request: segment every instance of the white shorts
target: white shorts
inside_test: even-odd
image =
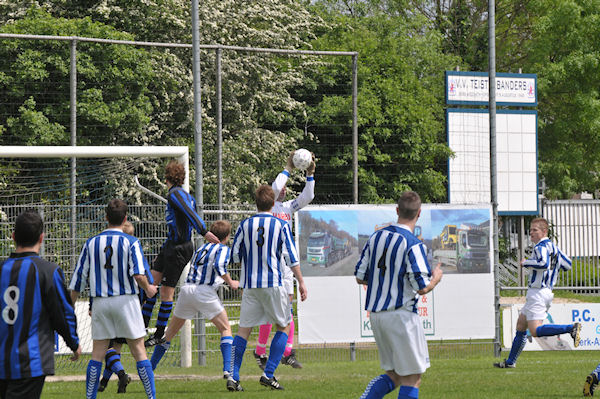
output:
[[[400,376],[404,376],[416,374],[423,374],[430,365],[427,342],[425,336],[421,318],[416,314],[401,308],[393,311],[370,312],[370,321],[378,348],[381,368],[386,371],[393,370]]]
[[[119,338],[137,339],[145,336],[146,334],[139,298],[137,295],[120,295],[109,297],[96,297],[93,299],[91,323],[92,333],[92,340],[99,340]]]
[[[293,272],[292,272],[290,267],[286,266],[284,266],[284,276],[283,285],[288,295],[294,295],[294,277]]]
[[[242,327],[252,327],[270,323],[284,327],[290,324],[292,316],[291,313],[291,303],[288,295],[284,287],[270,287],[268,288],[260,288],[244,289],[242,297],[239,326]]]
[[[551,305],[554,295],[552,291],[548,288],[543,288],[539,289],[535,288],[529,288],[526,297],[526,302],[520,313],[526,316],[526,320],[544,320]]]
[[[175,316],[182,319],[193,319],[199,311],[206,319],[211,320],[222,312],[224,309],[216,290],[213,286],[192,284],[185,284],[180,289],[174,311]]]

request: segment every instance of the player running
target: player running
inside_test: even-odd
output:
[[[175,308],[173,317],[169,323],[165,335],[155,348],[151,358],[152,367],[155,369],[169,347],[172,339],[179,331],[187,320],[192,319],[200,312],[215,325],[221,334],[221,340],[220,347],[223,360],[223,378],[231,379],[232,369],[231,357],[233,337],[227,313],[217,293],[217,288],[225,282],[234,290],[238,288],[240,282],[231,278],[226,267],[230,260],[230,248],[226,245],[229,240],[231,231],[231,223],[220,219],[211,225],[210,230],[220,240],[220,244],[206,243],[197,250],[192,260],[185,284],[181,288]]]
[[[209,242],[218,244],[220,240],[207,230],[204,222],[197,213],[195,200],[182,186],[185,179],[185,169],[183,165],[175,160],[171,160],[166,167],[165,176],[168,192],[167,198],[168,202],[166,209],[166,219],[168,231],[167,238],[153,264],[152,273],[155,282],[161,286],[160,291],[161,304],[159,310],[156,323],[156,331],[145,343],[146,347],[156,345],[163,336],[172,310],[175,288],[184,269],[194,253],[194,246],[191,240],[192,234],[192,228],[201,234]],[[145,325],[148,326],[156,300],[156,296],[145,298],[142,310]]]
[[[294,151],[292,151],[288,157],[285,169],[280,173],[272,184],[272,188],[277,199],[272,209],[272,214],[278,218],[287,221],[292,225],[292,214],[303,208],[313,200],[315,183],[314,176],[316,165],[314,155],[311,164],[306,170],[306,182],[303,190],[297,198],[292,200],[284,201],[286,193],[286,184],[290,173],[294,168],[293,159]],[[265,324],[260,326],[256,350],[253,353],[258,366],[264,370],[267,361],[266,346],[272,328],[272,324]],[[293,348],[295,326],[293,316],[293,306],[291,306],[292,316],[290,324],[290,330],[285,350],[281,362],[294,368],[302,368],[302,364],[296,359],[295,352]],[[290,268],[286,265],[284,269],[284,286],[289,296],[291,304],[293,300],[294,290],[294,277]]]
[[[530,228],[530,240],[535,244],[531,258],[521,260],[522,267],[532,269],[526,297],[526,302],[519,315],[517,321],[516,332],[508,358],[493,365],[498,368],[515,368],[517,359],[526,344],[528,328],[533,337],[553,336],[568,333],[573,339],[575,348],[579,346],[581,323],[575,323],[571,325],[543,324],[554,296],[552,289],[558,278],[559,272],[563,270],[567,271],[571,269],[571,260],[547,237],[549,224],[545,218],[536,218],[531,221]]]
[[[291,314],[290,303],[287,292],[283,285],[283,262],[290,267],[298,282],[298,288],[302,302],[307,298],[307,290],[300,270],[298,257],[290,226],[287,222],[274,217],[271,213],[275,198],[272,186],[262,185],[256,191],[256,202],[258,213],[242,221],[236,233],[232,248],[232,263],[241,263],[241,272],[240,287],[244,289],[242,297],[238,332],[233,341],[234,355],[233,379],[229,380],[227,386],[230,391],[242,391],[239,373],[248,339],[253,327],[270,322],[276,324],[277,332],[272,340],[269,356],[263,373],[259,380],[260,384],[274,389],[284,389],[273,375],[282,358],[288,337]]]

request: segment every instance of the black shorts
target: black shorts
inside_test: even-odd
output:
[[[122,338],[118,337],[120,338],[115,338],[110,340],[109,343],[109,348],[114,347],[115,344],[126,344],[127,342],[126,338]]]
[[[170,241],[167,241],[159,253],[154,261],[152,269],[162,273],[162,279],[160,283],[166,286],[175,288],[176,287],[182,272],[194,253],[194,248],[192,242],[188,241],[180,244],[176,244]]]
[[[35,377],[11,380],[0,379],[0,399],[39,399],[41,395],[45,379],[45,376],[38,376],[40,377]]]

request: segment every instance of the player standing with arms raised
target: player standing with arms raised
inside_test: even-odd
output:
[[[306,182],[303,190],[297,198],[292,200],[284,201],[286,193],[286,184],[290,173],[294,168],[293,160],[294,152],[293,150],[288,157],[285,169],[280,173],[272,184],[272,186],[276,200],[271,213],[276,217],[292,224],[293,214],[307,205],[313,200],[315,183],[314,176],[316,165],[313,153],[312,155],[313,159],[306,171]],[[264,370],[267,361],[266,350],[266,345],[272,328],[272,324],[265,324],[260,326],[256,350],[253,353],[259,367]],[[292,317],[288,339],[282,359],[282,363],[297,368],[302,368],[302,364],[296,359],[295,352],[293,348],[295,326],[293,316],[293,307],[291,307]],[[290,302],[293,302],[294,288],[294,277],[290,268],[286,265],[284,269],[284,286],[289,296]]]
[[[0,350],[2,361],[0,361],[0,397],[6,399],[40,398],[46,375],[54,375],[54,358],[55,330],[61,335],[67,345],[74,353],[70,360],[76,361],[81,354],[74,310],[65,287],[63,272],[59,266],[40,258],[38,254],[44,238],[42,219],[37,212],[30,210],[22,213],[17,217],[12,237],[16,245],[16,251],[0,264]]]
[[[182,186],[185,180],[185,169],[183,165],[172,159],[167,165],[165,172],[165,178],[168,190],[166,213],[166,219],[168,231],[167,238],[153,264],[152,273],[155,282],[160,285],[160,295],[161,303],[156,323],[156,330],[153,336],[146,341],[145,346],[155,346],[163,336],[173,307],[175,288],[184,269],[194,253],[194,246],[191,240],[193,228],[209,242],[217,244],[220,240],[208,231],[204,222],[197,213],[195,200]],[[145,325],[148,326],[157,297],[148,296],[145,300],[142,309]]]
[[[398,399],[418,399],[421,376],[430,365],[428,349],[422,322],[417,313],[417,304],[419,297],[433,290],[442,278],[442,271],[438,265],[432,272],[427,261],[425,245],[413,233],[417,221],[421,211],[421,201],[418,194],[408,190],[401,195],[397,205],[398,223],[376,231],[369,239],[363,250],[355,271],[356,281],[367,286],[365,309],[370,312],[370,320],[379,353],[381,366],[385,373],[371,380],[361,398],[366,399],[382,398],[400,385]]]
[[[97,394],[102,364],[110,340],[119,337],[125,338],[133,356],[137,362],[137,370],[148,399],[156,398],[153,372],[144,347],[145,328],[139,301],[140,287],[151,297],[157,293],[157,287],[149,283],[145,274],[147,265],[140,242],[136,238],[123,233],[123,226],[127,219],[128,204],[119,199],[112,199],[105,210],[109,228],[89,239],[84,245],[70,284],[71,296],[74,303],[89,283],[90,294],[93,298],[92,319],[92,332],[93,346],[91,359],[88,364],[86,376],[86,399],[95,399]]]
[[[517,359],[526,344],[526,332],[528,328],[533,337],[551,336],[569,333],[574,341],[574,347],[579,347],[581,324],[577,323],[567,325],[543,324],[554,296],[552,289],[558,278],[559,272],[563,270],[567,271],[571,269],[571,260],[547,237],[549,228],[547,220],[543,218],[534,218],[530,224],[530,240],[535,244],[531,258],[522,260],[521,266],[532,270],[528,287],[525,306],[521,310],[517,322],[516,332],[508,358],[501,362],[493,363],[496,368],[515,368]]]
[[[260,379],[260,384],[275,389],[283,389],[274,376],[274,372],[281,360],[288,337],[291,314],[290,304],[287,292],[283,286],[284,274],[284,264],[289,266],[297,280],[301,301],[307,298],[307,290],[300,269],[297,253],[289,224],[271,214],[275,199],[272,186],[262,185],[256,191],[256,202],[258,213],[242,221],[236,233],[232,248],[232,263],[241,263],[240,284],[243,291],[238,332],[233,341],[234,353],[233,379],[227,388],[232,391],[242,391],[239,374],[248,339],[253,327],[270,322],[276,324],[277,332],[272,341],[269,355],[264,372]]]

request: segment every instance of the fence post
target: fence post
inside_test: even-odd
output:
[[[350,345],[350,361],[354,362],[355,360],[356,362],[356,351],[355,342],[351,342]]]

